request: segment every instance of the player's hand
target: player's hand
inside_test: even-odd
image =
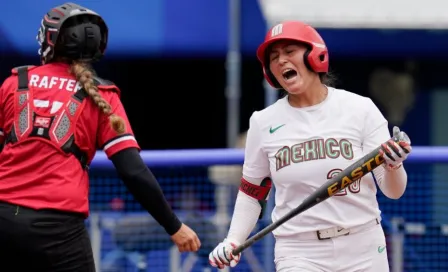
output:
[[[214,267],[219,267],[217,268],[222,269],[226,266],[234,267],[238,264],[240,260],[241,254],[235,255],[232,254],[232,250],[236,248],[238,246],[236,242],[231,242],[225,239],[224,241],[219,244],[218,245],[209,255],[209,261],[210,265]]]
[[[201,245],[201,243],[196,233],[190,228],[186,225],[182,224],[181,228],[174,234],[171,237],[171,238],[178,248],[179,252],[194,252],[198,251]]]
[[[385,165],[386,169],[391,170],[399,168],[402,164],[403,161],[407,159],[408,155],[410,154],[412,150],[411,143],[410,139],[406,133],[402,131],[396,126],[393,129],[393,138],[398,141],[398,143],[391,139],[385,143],[382,144],[382,148],[380,149],[380,153],[385,161]]]

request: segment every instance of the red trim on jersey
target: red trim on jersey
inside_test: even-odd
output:
[[[242,178],[239,190],[244,193],[258,200],[265,200],[267,197],[269,193],[272,186],[272,183],[270,179],[264,179],[267,181],[265,186],[256,185],[249,182]]]
[[[106,154],[109,159],[112,156],[116,153],[124,149],[134,147],[140,150],[140,148],[136,141],[134,136],[131,134],[124,134],[110,140],[104,145],[103,150]]]

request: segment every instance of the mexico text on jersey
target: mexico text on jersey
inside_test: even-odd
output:
[[[352,145],[348,139],[342,139],[338,140],[333,138],[328,139],[315,139],[300,143],[295,144],[292,146],[285,146],[279,149],[275,155],[276,161],[276,169],[277,171],[284,167],[288,166],[292,163],[299,163],[304,161],[319,160],[330,158],[331,159],[336,159],[340,156],[347,160],[353,160],[353,152]]]

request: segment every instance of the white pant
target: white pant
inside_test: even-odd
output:
[[[387,254],[385,236],[381,224],[366,227],[358,232],[347,235],[324,240],[312,239],[295,239],[291,237],[286,238],[282,237],[276,239],[275,252],[276,272],[298,272],[302,271],[309,272],[388,272],[389,268]]]

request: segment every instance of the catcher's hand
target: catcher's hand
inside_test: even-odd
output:
[[[195,252],[199,250],[201,245],[201,243],[197,235],[191,228],[184,224],[182,224],[181,228],[174,234],[171,237],[172,241],[175,243],[178,248],[179,252]]]

